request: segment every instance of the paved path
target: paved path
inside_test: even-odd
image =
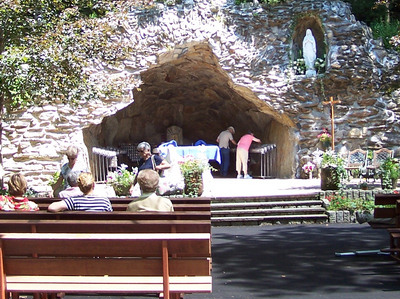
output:
[[[188,294],[185,299],[263,299],[267,298],[286,299],[396,299],[400,298],[400,265],[385,255],[353,256],[336,257],[334,252],[349,252],[357,250],[374,250],[388,246],[388,237],[385,230],[373,230],[367,225],[351,224],[337,225],[284,225],[262,226],[228,227],[215,227],[212,232],[213,280],[213,294]],[[95,298],[109,299],[120,299],[129,298],[144,299],[150,297],[108,296],[95,296]],[[82,296],[67,296],[66,299],[85,299],[94,297]]]

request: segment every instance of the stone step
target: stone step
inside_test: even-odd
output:
[[[211,208],[214,212],[220,209],[232,209],[230,210],[239,209],[249,209],[258,208],[286,206],[321,206],[322,202],[321,200],[299,200],[293,201],[285,200],[283,201],[260,202],[235,202],[213,203],[211,204]]]
[[[242,225],[252,225],[271,224],[278,223],[282,224],[297,223],[324,223],[328,221],[328,216],[323,206],[318,193],[311,193],[309,194],[282,195],[247,197],[234,197],[216,198],[212,200],[211,207],[211,217],[212,225],[219,226]]]
[[[320,213],[325,214],[325,209],[321,207],[317,207],[313,208],[284,208],[262,209],[252,209],[230,210],[219,210],[211,212],[211,217],[215,216],[228,215],[232,216],[233,215],[272,215],[270,214],[278,215],[282,215],[282,214],[286,215],[305,214],[316,213]]]
[[[219,203],[230,202],[228,203],[237,202],[263,202],[282,201],[286,201],[309,200],[314,200],[318,199],[319,201],[319,193],[307,193],[309,194],[281,195],[270,195],[262,196],[240,197],[218,197],[214,199],[212,199],[212,204],[215,203]]]
[[[327,215],[323,214],[305,214],[301,215],[285,215],[263,216],[257,216],[235,217],[211,217],[211,221],[213,226],[246,225],[250,225],[273,224],[278,223],[282,224],[297,223],[325,223],[328,219]]]

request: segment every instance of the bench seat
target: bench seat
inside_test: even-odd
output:
[[[169,234],[155,233],[142,234],[130,233],[113,234],[98,233],[94,234],[82,233],[2,233],[0,237],[0,299],[5,299],[7,292],[24,293],[28,292],[49,293],[61,292],[70,293],[103,293],[107,294],[134,293],[163,293],[166,299],[174,297],[179,293],[196,292],[211,292],[212,288],[211,269],[211,235],[207,233],[173,233]]]
[[[379,220],[380,219],[390,219],[395,218],[396,220],[394,224],[388,223],[370,222],[371,227],[377,229],[385,229],[399,227],[400,223],[399,221],[400,211],[400,194],[375,194],[375,202],[376,207],[374,209],[374,218]]]
[[[78,277],[64,276],[7,276],[6,280],[7,286],[7,291],[20,293],[24,292],[29,293],[41,292],[54,293],[62,292],[73,293],[115,293],[117,289],[121,294],[126,293],[163,293],[163,279],[161,276],[153,277],[149,276],[135,277],[125,277],[121,276],[117,277],[93,276]],[[197,276],[193,277],[185,276],[177,277],[169,277],[170,289],[171,292],[182,293],[197,293],[195,292],[210,293],[212,290],[212,281],[211,276]]]

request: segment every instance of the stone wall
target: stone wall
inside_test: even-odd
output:
[[[281,177],[299,177],[301,173],[299,159],[312,153],[318,146],[317,136],[323,127],[330,127],[330,115],[329,106],[322,103],[330,96],[342,102],[336,106],[336,140],[337,150],[342,152],[360,147],[365,148],[389,147],[397,151],[400,141],[399,128],[399,104],[400,92],[384,93],[381,88],[392,81],[399,80],[399,57],[383,49],[378,41],[373,40],[370,29],[354,19],[347,4],[340,1],[324,1],[318,0],[290,1],[278,6],[266,7],[250,4],[235,6],[233,0],[198,1],[190,0],[171,7],[158,4],[149,8],[132,8],[130,14],[110,21],[121,27],[121,36],[130,40],[133,50],[131,57],[116,69],[107,69],[98,64],[91,69],[94,76],[104,76],[105,80],[117,79],[129,87],[123,99],[109,99],[102,102],[85,104],[81,107],[71,108],[60,105],[32,109],[16,112],[7,119],[3,139],[4,166],[6,173],[13,171],[22,171],[37,185],[45,184],[53,172],[59,168],[63,158],[63,150],[71,143],[79,144],[86,159],[92,145],[114,145],[106,127],[114,128],[116,119],[108,118],[134,100],[130,89],[141,88],[141,73],[153,69],[160,61],[159,56],[188,43],[208,43],[221,68],[235,85],[250,91],[271,110],[268,115],[274,122],[271,126],[287,129],[285,134],[273,132],[264,133],[265,127],[257,128],[261,135],[273,143],[281,144]],[[290,67],[299,32],[299,23],[310,18],[318,21],[324,34],[327,65],[325,73],[320,76],[309,78],[295,75]],[[91,134],[84,137],[82,131],[90,127]],[[264,107],[257,103],[257,109],[262,112]],[[246,98],[246,92],[240,96]]]

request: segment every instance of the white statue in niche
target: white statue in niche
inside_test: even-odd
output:
[[[316,42],[311,30],[312,29],[306,29],[306,34],[303,40],[303,57],[305,61],[306,71],[306,76],[309,77],[317,75],[315,69],[314,65],[316,60]]]

